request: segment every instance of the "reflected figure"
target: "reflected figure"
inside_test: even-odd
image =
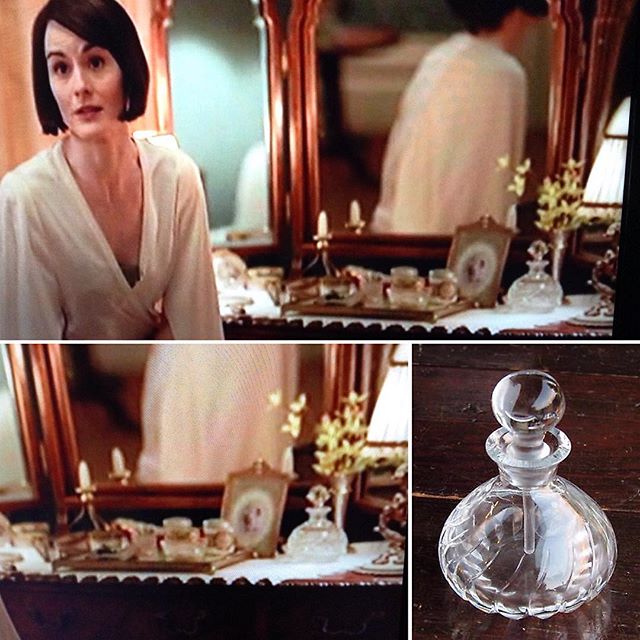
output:
[[[398,116],[392,129],[384,159],[380,199],[372,220],[372,228],[379,232],[450,235],[460,225],[471,223],[488,214],[501,224],[506,222],[508,209],[514,198],[506,190],[510,177],[495,170],[498,157],[508,154],[518,162],[522,157],[526,127],[527,87],[524,69],[514,55],[530,27],[547,14],[547,0],[510,0],[503,2],[484,0],[447,0],[452,12],[466,24],[467,32],[453,35],[426,55],[402,97]]]
[[[4,490],[25,486],[27,481],[25,465],[21,442],[19,425],[16,413],[16,402],[9,384],[10,368],[3,363],[6,347],[0,344],[0,496]]]
[[[268,155],[264,141],[259,141],[250,146],[241,163],[235,197],[235,209],[232,227],[236,229],[266,232],[269,227],[269,192],[268,169]]]
[[[38,115],[44,134],[65,135],[52,146],[5,175],[0,184],[0,330],[1,339],[118,339],[137,340],[157,337],[183,339],[220,339],[222,334],[209,247],[205,199],[197,165],[183,153],[131,139],[127,125],[145,112],[150,72],[133,22],[117,0],[49,0],[35,19],[33,34],[33,86]]]
[[[282,413],[269,409],[269,394],[282,389],[283,406],[292,400],[298,387],[299,345],[257,344],[159,344],[152,347],[146,367],[142,404],[143,447],[138,464],[136,478],[139,483],[224,483],[229,472],[246,469],[260,457],[277,470],[282,468],[288,438],[281,433]]]

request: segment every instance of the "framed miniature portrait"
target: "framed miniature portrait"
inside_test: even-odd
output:
[[[221,517],[232,525],[239,548],[252,550],[262,557],[267,557],[275,554],[281,522],[287,495],[289,476],[273,469],[265,462],[259,459],[251,468],[229,474],[225,487],[222,504]]]
[[[512,230],[497,223],[487,215],[474,224],[461,226],[456,229],[448,256],[447,267],[453,271],[457,277],[460,297],[474,302],[483,307],[491,307],[495,305],[513,233]]]

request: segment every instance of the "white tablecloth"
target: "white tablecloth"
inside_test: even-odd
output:
[[[282,554],[272,559],[261,559],[249,560],[221,569],[213,575],[188,573],[122,572],[107,571],[103,572],[77,572],[63,571],[60,575],[75,575],[79,580],[88,576],[104,577],[115,576],[121,579],[128,577],[135,576],[142,580],[149,577],[156,577],[161,581],[171,578],[177,578],[185,582],[195,576],[207,580],[223,578],[228,584],[243,577],[253,584],[265,578],[275,585],[287,580],[312,580],[342,574],[369,563],[383,552],[387,544],[382,541],[357,543],[351,545],[351,551],[337,561],[329,563],[307,563],[293,562]],[[25,559],[17,565],[18,570],[24,573],[52,574],[51,565],[45,562],[34,549],[26,547],[13,547],[5,546],[0,548],[0,552],[19,552]]]
[[[305,326],[310,323],[318,321],[325,325],[334,322],[348,323],[357,321],[365,326],[379,324],[383,329],[392,325],[399,325],[406,329],[420,325],[428,330],[434,327],[443,327],[450,331],[463,326],[473,332],[486,328],[493,334],[510,329],[531,329],[564,322],[583,313],[593,305],[597,299],[596,294],[568,295],[564,304],[549,313],[516,313],[503,306],[490,309],[472,309],[442,319],[435,323],[419,322],[412,320],[384,320],[373,318],[353,318],[341,316],[315,316],[310,314],[292,316],[288,318],[301,320]],[[255,287],[249,287],[245,289],[228,290],[221,294],[221,311],[223,315],[230,313],[229,308],[224,306],[224,300],[243,297],[254,301],[245,307],[247,314],[256,318],[281,318],[280,308],[275,306],[265,290]],[[576,333],[582,328],[576,324]]]

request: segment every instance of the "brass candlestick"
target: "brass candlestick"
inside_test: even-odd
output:
[[[328,232],[324,235],[314,235],[313,238],[316,244],[316,254],[313,259],[303,271],[303,276],[308,275],[313,275],[314,270],[321,266],[324,271],[323,275],[330,276],[338,276],[338,270],[333,264],[330,259],[329,252],[329,242],[332,238],[332,234]]]
[[[345,223],[345,229],[352,232],[357,235],[361,235],[363,230],[366,226],[366,222],[361,219],[353,223],[351,220]]]

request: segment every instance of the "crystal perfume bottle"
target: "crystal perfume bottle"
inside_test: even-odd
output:
[[[329,490],[323,485],[315,485],[307,495],[307,499],[313,506],[306,509],[309,516],[308,520],[294,529],[287,540],[286,553],[292,560],[303,562],[332,562],[347,552],[348,541],[346,533],[327,518],[331,508],[324,505],[330,496]]]
[[[499,475],[481,485],[461,501],[445,522],[439,541],[439,556],[441,568],[449,584],[457,594],[481,610],[517,619],[527,616],[546,618],[560,612],[569,612],[595,597],[605,586],[613,572],[617,553],[615,536],[609,520],[596,502],[575,485],[556,475],[558,465],[570,454],[571,444],[566,435],[556,427],[564,414],[565,400],[557,381],[546,372],[527,370],[506,375],[496,386],[492,396],[492,407],[496,418],[502,426],[491,434],[486,441],[486,451],[499,467]]]
[[[548,250],[548,245],[541,240],[536,240],[530,245],[528,252],[532,259],[526,262],[529,268],[528,272],[513,282],[507,293],[507,303],[514,311],[538,313],[546,313],[551,311],[561,304],[563,296],[562,286],[545,271],[548,261],[543,259]]]

